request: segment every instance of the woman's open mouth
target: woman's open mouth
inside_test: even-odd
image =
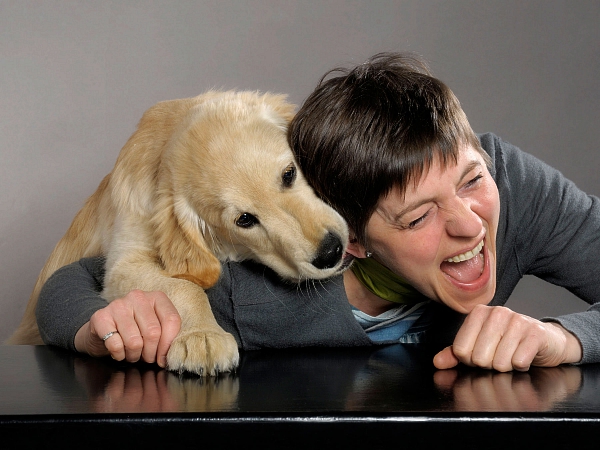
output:
[[[471,250],[448,259],[441,263],[440,268],[445,274],[460,283],[467,284],[474,282],[481,276],[485,268],[485,260],[483,251],[484,245],[484,239],[480,243]]]

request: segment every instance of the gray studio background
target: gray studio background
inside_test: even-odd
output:
[[[490,131],[553,164],[586,191],[600,195],[600,155],[596,142],[600,113],[600,1],[501,0],[497,1],[424,1],[332,0],[276,1],[272,0],[154,1],[0,1],[0,339],[5,340],[19,321],[40,268],[86,198],[95,190],[102,177],[110,171],[119,152],[144,110],[159,100],[194,96],[212,87],[267,90],[287,93],[293,102],[301,103],[329,67],[358,63],[379,51],[408,50],[419,52],[428,59],[434,72],[456,92],[476,132]],[[536,317],[586,308],[566,291],[533,280],[525,280],[507,306]]]

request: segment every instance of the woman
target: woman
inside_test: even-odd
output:
[[[454,94],[440,81],[432,77],[424,63],[410,55],[379,54],[358,67],[323,80],[302,107],[290,126],[289,139],[305,176],[316,192],[347,220],[351,231],[349,252],[356,258],[350,270],[325,285],[291,289],[254,264],[227,264],[219,284],[208,293],[219,324],[234,334],[242,348],[300,345],[363,345],[373,342],[432,342],[437,345],[450,344],[433,358],[437,368],[449,368],[461,363],[504,371],[528,369],[532,365],[544,366],[600,361],[600,279],[595,261],[600,245],[600,203],[596,197],[587,196],[555,170],[492,135],[475,136]],[[156,361],[164,365],[164,356],[179,327],[178,317],[169,301],[159,293],[134,293],[107,306],[97,295],[98,285],[90,290],[96,306],[77,314],[81,321],[63,333],[66,339],[58,344],[96,355],[110,354],[117,359]],[[521,276],[530,273],[565,287],[592,305],[587,312],[538,321],[503,307]],[[73,280],[93,280],[90,272],[101,271],[101,266],[88,261],[59,272],[40,298],[38,321],[47,343],[58,343],[52,336],[65,316],[54,312],[57,297],[64,307],[81,309],[83,294],[72,289]],[[258,304],[266,297],[264,312],[257,310],[240,320],[244,307]],[[319,300],[308,305],[298,300],[298,291]],[[114,338],[100,339],[113,329],[120,331]],[[242,300],[229,302],[236,290]],[[75,299],[67,303],[61,295]]]

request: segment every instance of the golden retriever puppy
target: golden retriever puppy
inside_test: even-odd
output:
[[[342,270],[348,231],[344,220],[330,207],[318,199],[297,168],[286,137],[287,127],[294,113],[294,106],[285,101],[285,96],[250,92],[209,92],[194,98],[160,102],[144,114],[137,129],[124,146],[111,173],[104,178],[97,190],[87,201],[53,251],[40,274],[21,323],[8,342],[14,344],[42,344],[35,318],[36,302],[42,285],[55,270],[85,256],[106,254],[105,286],[102,295],[109,302],[135,289],[165,292],[173,302],[182,318],[182,327],[167,356],[168,369],[210,375],[234,369],[239,361],[236,341],[217,324],[204,291],[220,277],[220,261],[252,258],[270,267],[284,278],[292,281],[327,278]]]

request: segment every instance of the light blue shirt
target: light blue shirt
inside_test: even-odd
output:
[[[377,316],[371,316],[353,307],[353,313],[356,319],[371,340],[376,343],[388,342],[403,343],[417,343],[422,342],[428,325],[422,321],[415,325],[415,322],[420,318],[426,307],[429,301],[425,301],[412,305],[399,305]]]

